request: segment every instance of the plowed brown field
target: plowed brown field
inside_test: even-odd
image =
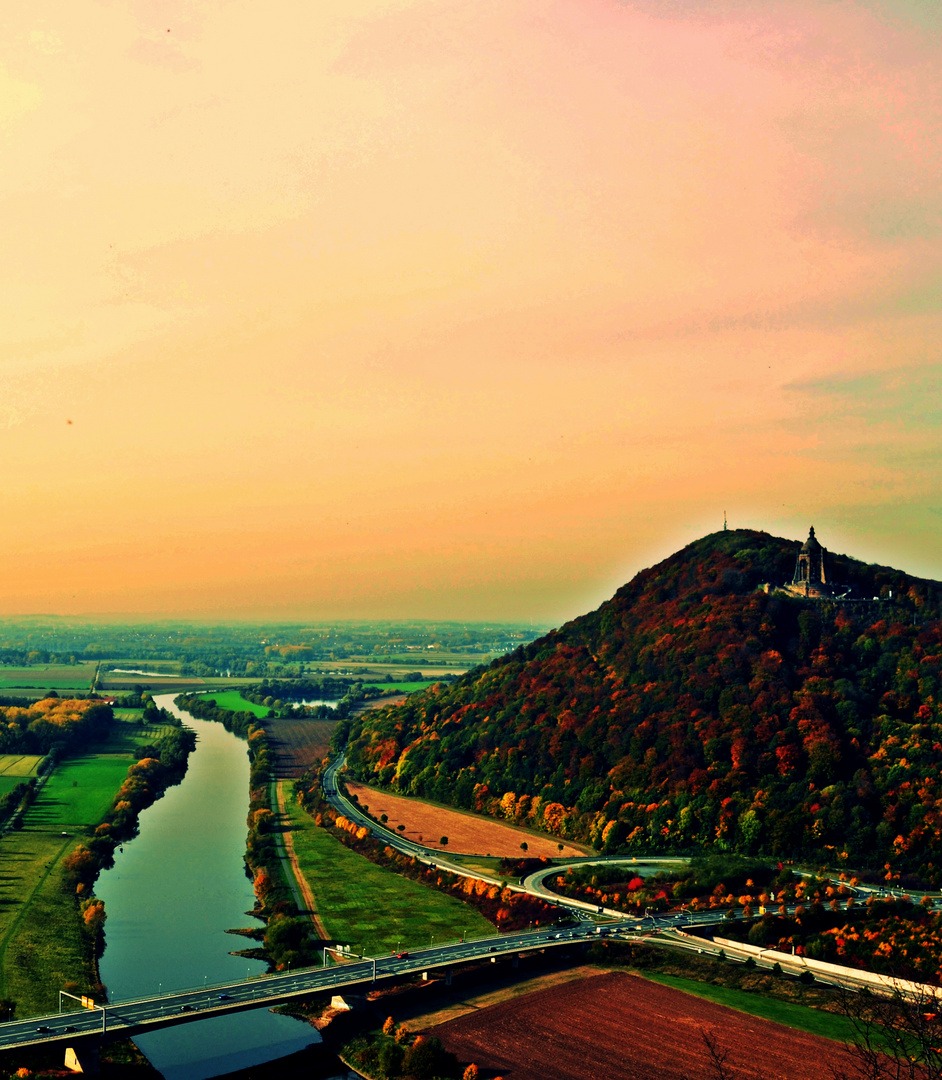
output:
[[[394,829],[404,823],[406,837],[427,847],[456,853],[523,858],[521,843],[527,843],[527,857],[578,857],[590,853],[590,849],[563,843],[561,851],[556,838],[535,835],[491,819],[431,805],[420,800],[392,795],[354,782],[347,782],[347,791],[358,796],[360,806],[368,806],[370,815],[377,819],[384,813],[388,816],[387,827]],[[442,836],[448,836],[448,844],[443,846],[439,841]]]
[[[313,765],[320,762],[328,753],[330,739],[338,720],[288,719],[265,719],[263,723],[268,734],[270,745],[274,753],[274,772],[277,779],[298,778]],[[354,711],[361,712],[404,701],[406,696],[393,694],[365,703]]]
[[[832,1080],[829,1064],[842,1065],[843,1051],[838,1044],[774,1024],[627,974],[610,972],[493,1006],[435,1027],[432,1031],[463,1063],[476,1062],[485,1077],[499,1075],[509,1080],[710,1080],[717,1075],[701,1033],[706,1030],[714,1039],[720,1051],[729,1051],[726,1064],[735,1080]]]
[[[277,779],[298,778],[314,764],[322,760],[328,753],[330,737],[338,721],[332,720],[315,720],[265,719],[264,725],[269,737],[269,743],[274,753],[274,772]]]

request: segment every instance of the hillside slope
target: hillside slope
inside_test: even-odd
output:
[[[942,656],[941,585],[843,556],[828,555],[830,578],[856,587],[858,596],[891,596],[880,603],[850,605],[802,600],[756,588],[761,583],[790,581],[800,543],[741,529],[707,536],[637,576],[598,609],[464,677],[352,722],[348,760],[355,775],[368,782],[514,820],[611,851],[691,850],[704,846],[790,858],[814,856],[851,865],[887,863],[938,881],[942,864],[940,797],[942,790],[942,733],[938,705]]]

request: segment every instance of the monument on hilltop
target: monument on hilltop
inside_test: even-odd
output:
[[[797,557],[795,571],[791,582],[783,586],[784,591],[794,596],[812,599],[830,599],[846,595],[847,589],[836,586],[829,581],[826,562],[827,552],[816,537],[813,525],[809,531],[809,536],[802,546]]]

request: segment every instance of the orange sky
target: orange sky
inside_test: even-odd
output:
[[[317,0],[117,0],[76,4],[36,0],[4,11],[0,39],[0,260],[0,446],[5,510],[0,539],[0,614],[119,612],[242,618],[443,617],[561,621],[597,604],[635,572],[723,522],[803,538],[812,522],[826,547],[940,579],[940,303],[942,299],[942,14],[920,0]]]

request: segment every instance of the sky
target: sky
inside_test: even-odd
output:
[[[4,510],[0,541],[0,614],[126,614],[238,619],[449,618],[557,623],[595,607],[637,572],[724,523],[804,540],[810,524],[826,548],[942,580],[942,355],[942,8],[932,0],[273,0],[262,6],[239,0],[32,0],[0,14],[0,459]]]

